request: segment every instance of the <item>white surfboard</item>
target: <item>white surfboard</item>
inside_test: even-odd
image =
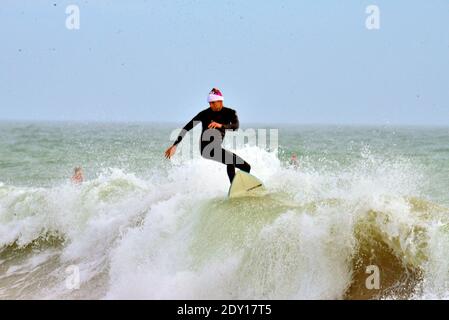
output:
[[[257,194],[264,189],[262,182],[257,178],[250,174],[243,171],[238,171],[235,176],[231,185],[229,189],[228,196],[230,198],[249,196]]]

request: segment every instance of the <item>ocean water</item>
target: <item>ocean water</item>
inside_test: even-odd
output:
[[[279,149],[275,151],[253,145],[239,146],[235,151],[251,164],[253,174],[263,180],[268,191],[265,196],[242,199],[226,199],[229,183],[224,166],[195,156],[189,160],[176,155],[172,161],[164,160],[163,153],[170,143],[170,134],[177,126],[173,124],[29,123],[0,122],[0,299],[257,299],[424,299],[449,298],[449,127],[437,127],[264,125],[259,127],[279,129]],[[377,266],[380,288],[367,288],[367,266]],[[74,167],[81,165],[84,169],[86,180],[81,186],[69,182]],[[292,166],[289,160],[293,153],[298,154],[298,166]]]

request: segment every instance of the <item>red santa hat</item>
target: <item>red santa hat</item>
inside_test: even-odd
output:
[[[208,102],[221,101],[225,100],[224,99],[222,93],[217,88],[213,88],[210,92],[208,96]]]

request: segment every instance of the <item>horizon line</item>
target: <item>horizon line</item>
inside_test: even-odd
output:
[[[56,119],[14,119],[10,118],[2,119],[0,117],[0,123],[60,123],[83,124],[142,124],[183,124],[183,121],[148,120],[102,120],[94,119],[96,120],[88,119],[83,120],[77,119],[70,120]],[[400,126],[431,127],[449,127],[449,124],[427,123],[392,123],[394,122],[386,123],[365,123],[325,122],[271,122],[254,121],[245,123],[247,124],[252,125],[277,125],[292,126],[296,125],[307,126],[360,126],[364,127],[373,126],[380,126],[384,127],[393,126]],[[240,126],[246,127],[246,125],[244,124]]]

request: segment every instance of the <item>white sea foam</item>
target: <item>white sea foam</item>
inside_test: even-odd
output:
[[[449,235],[445,209],[435,209],[423,199],[419,199],[422,176],[420,170],[404,159],[388,160],[377,158],[367,152],[349,167],[320,167],[300,158],[300,168],[296,169],[283,165],[276,155],[254,147],[246,147],[237,152],[252,165],[252,173],[264,180],[270,195],[257,201],[226,201],[228,182],[225,168],[221,164],[198,158],[183,162],[175,160],[171,169],[144,179],[117,169],[107,170],[97,178],[80,186],[62,185],[46,188],[27,188],[0,184],[0,246],[22,257],[3,259],[0,267],[8,271],[0,280],[4,289],[0,293],[2,297],[24,297],[13,286],[21,286],[12,276],[44,266],[48,272],[43,275],[36,272],[33,286],[28,287],[27,296],[34,298],[72,297],[160,299],[171,298],[209,299],[222,298],[236,298],[339,299],[344,297],[353,280],[353,259],[360,245],[356,230],[361,227],[368,233],[374,228],[382,240],[403,263],[421,269],[424,275],[417,298],[448,296],[449,266],[445,257],[449,243]],[[81,288],[77,291],[68,291],[64,284],[66,266],[74,264],[80,268]],[[54,254],[45,255],[46,250],[57,250],[59,258],[51,263],[45,264]],[[39,255],[23,251],[27,245],[38,246]],[[49,235],[62,239],[53,244],[47,242]],[[411,199],[417,197],[418,208]]]

